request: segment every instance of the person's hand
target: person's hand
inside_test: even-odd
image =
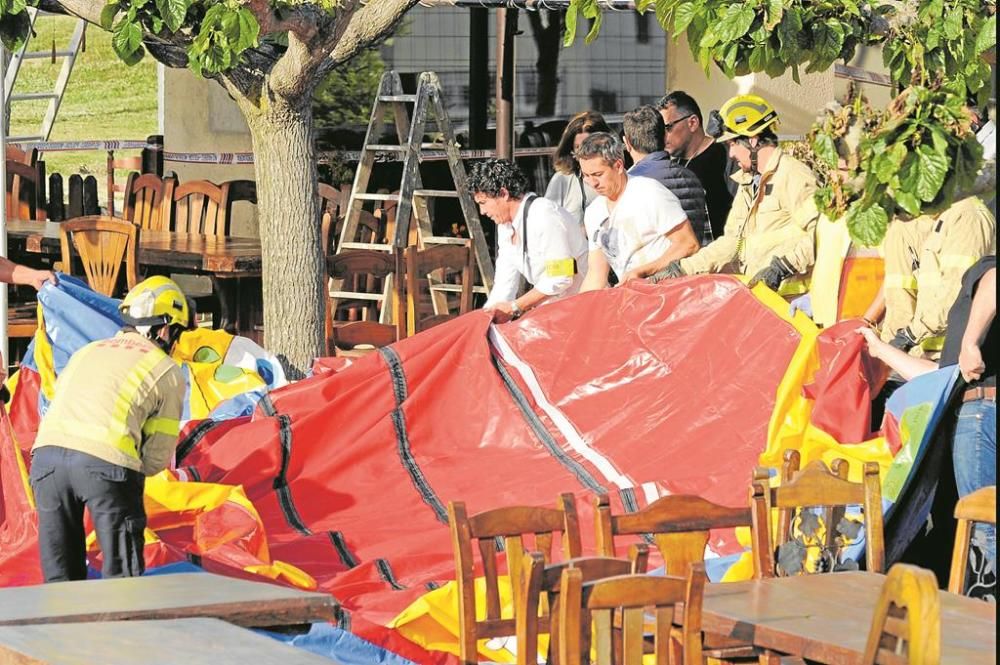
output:
[[[625,285],[629,282],[634,280],[641,279],[645,278],[647,276],[643,272],[638,269],[634,269],[627,271],[618,285],[620,287]]]
[[[863,337],[866,343],[868,350],[870,356],[874,358],[881,358],[881,353],[884,348],[888,346],[885,342],[883,342],[875,330],[867,326],[864,326],[857,329],[857,333]]]
[[[813,312],[811,304],[811,294],[807,293],[793,300],[790,304],[789,309],[789,316],[793,318],[796,312],[800,311],[811,319],[813,316]]]
[[[54,285],[58,284],[58,279],[53,271],[45,270],[31,270],[26,276],[26,281],[25,283],[30,285],[37,290],[40,290],[44,284],[49,283]]]
[[[513,320],[514,316],[511,302],[500,302],[483,309],[485,311],[491,313],[493,318],[493,323],[504,323]]]
[[[681,265],[680,260],[674,260],[663,269],[649,276],[648,279],[651,283],[658,283],[665,280],[687,275]]]
[[[780,257],[773,257],[769,265],[756,273],[747,284],[748,288],[752,288],[762,281],[766,286],[772,290],[777,291],[784,280],[794,274],[795,271],[791,264],[785,259]]]
[[[962,375],[966,382],[969,383],[980,379],[985,371],[985,364],[982,356],[980,347],[975,344],[968,344],[962,346],[959,357],[959,367]]]

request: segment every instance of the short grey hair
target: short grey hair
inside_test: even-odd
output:
[[[609,166],[618,161],[624,161],[624,146],[622,142],[616,135],[605,132],[597,132],[589,135],[575,152],[574,157],[579,160],[601,157]]]

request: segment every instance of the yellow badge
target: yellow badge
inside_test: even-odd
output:
[[[545,261],[545,275],[548,277],[572,277],[577,273],[576,260],[572,258]]]

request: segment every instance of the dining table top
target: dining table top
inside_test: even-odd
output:
[[[764,648],[822,663],[850,665],[860,663],[871,628],[871,619],[885,579],[884,575],[865,572],[842,572],[706,585],[703,609],[703,630]],[[941,665],[960,664],[996,663],[996,606],[983,601],[941,591]]]
[[[143,229],[139,233],[138,259],[140,264],[165,267],[181,271],[214,274],[221,277],[252,276],[261,273],[262,252],[259,238],[208,235]],[[18,220],[10,220],[6,226],[8,240],[22,243],[24,252],[46,255],[59,255],[61,251],[59,223]]]

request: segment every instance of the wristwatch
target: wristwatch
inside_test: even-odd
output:
[[[516,301],[516,300],[510,302],[512,319],[516,319],[523,315],[524,311],[520,308]]]

